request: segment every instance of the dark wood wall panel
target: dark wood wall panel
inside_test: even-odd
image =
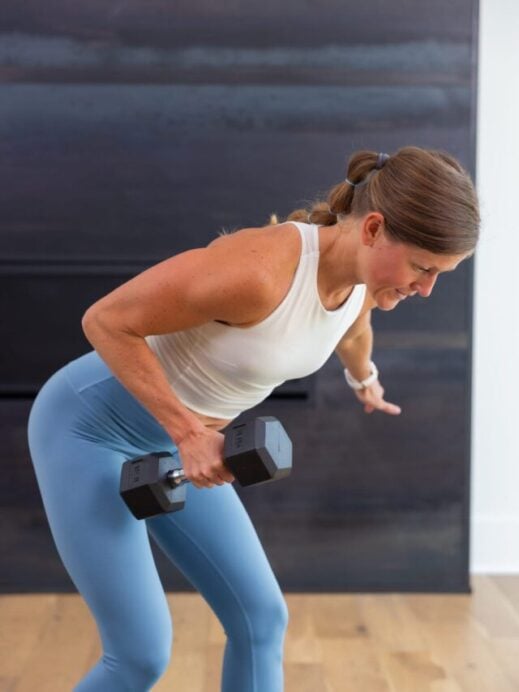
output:
[[[0,344],[0,415],[6,431],[0,497],[3,519],[0,550],[10,558],[1,586],[5,591],[73,589],[52,546],[31,468],[25,436],[26,419],[34,393],[55,369],[89,349],[79,326],[85,308],[109,290],[159,260],[191,247],[204,245],[221,230],[264,224],[272,212],[283,215],[324,192],[345,174],[346,160],[355,149],[366,148],[390,152],[406,144],[447,149],[474,172],[477,21],[477,0],[366,2],[346,6],[338,0],[311,3],[161,2],[91,2],[80,5],[59,0],[42,11],[40,3],[6,1],[0,19],[0,295],[5,337]],[[285,385],[256,410],[281,416],[295,442],[296,466],[290,481],[241,492],[284,588],[293,590],[468,591],[471,307],[472,265],[468,261],[455,273],[441,279],[430,300],[414,299],[391,313],[375,314],[376,358],[389,397],[404,407],[402,417],[365,416],[347,387],[335,356],[315,376]],[[177,573],[156,553],[167,588],[190,588]]]

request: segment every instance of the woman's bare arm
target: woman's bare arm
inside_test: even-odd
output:
[[[335,350],[344,367],[349,371],[354,378],[360,381],[367,378],[371,372],[370,363],[373,346],[373,331],[371,325],[371,309],[374,305],[374,301],[368,297],[360,315],[340,341]],[[378,380],[362,390],[355,390],[355,395],[363,405],[366,413],[372,413],[376,409],[392,415],[397,415],[401,412],[401,408],[395,404],[389,402],[384,399],[384,389]]]
[[[196,326],[216,319],[233,323],[248,323],[273,310],[270,272],[266,255],[257,243],[247,241],[246,234],[227,237],[224,242],[185,252],[159,263],[143,272],[94,303],[84,314],[82,325],[86,337],[117,378],[163,426],[177,444],[187,436],[196,435],[203,427],[198,418],[181,403],[172,390],[161,364],[143,337],[154,334],[164,334]]]
[[[354,378],[358,380],[362,380],[368,377],[370,373],[370,363],[373,345],[373,333],[371,325],[371,311],[368,310],[358,318],[338,344],[335,351],[344,367],[347,368]]]

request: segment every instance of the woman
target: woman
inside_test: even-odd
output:
[[[31,409],[28,431],[30,450],[53,536],[64,565],[97,620],[104,656],[77,686],[78,692],[148,691],[167,667],[173,631],[167,605],[150,550],[147,531],[205,598],[221,621],[227,635],[222,684],[224,692],[280,692],[283,687],[282,649],[287,622],[286,604],[250,520],[230,483],[234,479],[223,463],[223,429],[235,416],[261,402],[281,382],[317,371],[335,349],[345,367],[345,377],[367,412],[401,413],[399,407],[385,400],[375,365],[371,362],[372,336],[370,313],[374,307],[389,311],[411,295],[429,296],[440,272],[451,271],[476,248],[479,223],[477,196],[468,174],[454,158],[443,153],[406,146],[391,156],[364,151],[355,153],[349,161],[348,177],[331,190],[327,201],[293,212],[285,223],[243,230],[214,239],[207,247],[184,252],[150,268],[108,294],[87,310],[81,325],[95,350],[67,364],[50,378],[39,393]],[[190,483],[185,510],[137,522],[118,494],[122,462],[156,449],[179,455]]]

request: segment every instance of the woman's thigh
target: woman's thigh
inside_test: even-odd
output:
[[[228,484],[210,489],[198,489],[188,484],[186,506],[182,511],[142,521],[135,520],[119,495],[120,469],[125,460],[153,451],[167,451],[178,455],[175,445],[161,426],[120,384],[94,351],[74,361],[50,378],[36,398],[29,419],[29,444],[51,529],[61,556],[72,578],[94,612],[99,608],[105,613],[124,607],[138,581],[140,585],[138,596],[143,602],[155,598],[155,611],[164,601],[147,536],[146,525],[157,543],[208,601],[225,626],[237,618],[268,622],[268,609],[278,622],[286,618],[285,607],[278,584],[250,519],[234,489]],[[100,588],[110,583],[110,592],[99,593]],[[112,595],[118,584],[125,587]]]
[[[96,618],[106,653],[118,656],[122,647],[137,652],[140,646],[153,645],[168,648],[171,642],[171,622],[166,600],[153,558],[145,524],[134,519],[119,494],[120,467],[128,456],[141,451],[128,444],[126,450],[118,437],[110,447],[108,421],[96,431],[94,413],[98,418],[101,412],[88,410],[62,370],[54,374],[40,391],[31,409],[28,427],[29,448],[49,524],[58,552],[71,578]]]
[[[147,520],[150,533],[161,548],[205,598],[224,625],[229,635],[238,626],[254,630],[251,635],[262,638],[262,622],[268,629],[274,624],[283,627],[287,618],[286,605],[279,586],[255,529],[240,499],[232,486],[227,484],[209,489],[199,489],[188,485],[185,507],[182,511],[155,517]]]

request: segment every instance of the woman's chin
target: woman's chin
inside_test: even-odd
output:
[[[377,296],[377,306],[380,310],[387,311],[391,311],[401,302],[400,299],[394,296],[392,297],[387,295]]]

